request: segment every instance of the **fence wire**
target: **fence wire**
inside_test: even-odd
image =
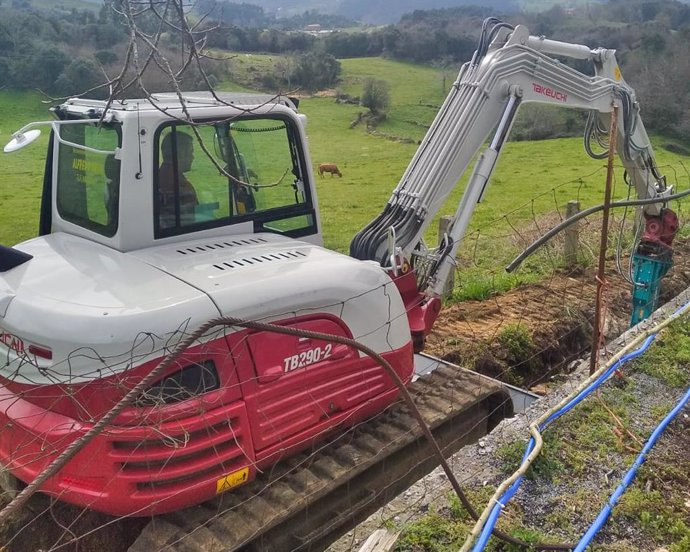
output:
[[[106,416],[134,388],[138,393],[77,456],[56,473],[20,508],[0,511],[0,536],[5,550],[96,550],[114,552],[138,546],[150,550],[223,550],[231,538],[249,539],[276,523],[286,505],[314,502],[323,495],[326,484],[348,470],[361,471],[387,456],[399,441],[418,439],[419,431],[385,373],[375,361],[364,361],[352,347],[312,338],[301,362],[280,357],[274,371],[256,372],[257,362],[269,358],[278,341],[257,341],[257,331],[225,324],[198,333],[191,320],[180,320],[170,332],[141,327],[133,342],[119,351],[101,354],[97,345],[76,346],[65,358],[46,369],[27,351],[21,351],[16,373],[6,379],[0,407],[13,418],[0,432],[5,490],[2,499],[6,506],[25,485],[40,477],[51,461]],[[523,264],[515,275],[505,275],[504,266],[548,229],[564,220],[567,202],[574,200],[587,207],[583,190],[602,183],[604,172],[598,171],[540,192],[526,203],[474,227],[462,245],[450,296],[425,351],[458,365],[543,394],[568,375],[590,346],[596,284],[593,277],[599,237],[599,219],[595,216],[578,222],[576,263],[565,263],[565,237],[557,236]],[[606,337],[621,335],[630,321],[630,255],[641,235],[632,210],[613,212],[609,242]],[[449,497],[448,478],[435,471],[381,509],[361,528],[354,528],[334,546],[333,550],[355,550],[373,527],[403,526],[433,504],[459,508]],[[394,496],[411,471],[389,467],[371,492],[354,479],[342,488],[338,509]],[[683,224],[676,242],[674,264],[662,287],[662,302],[689,286],[686,214],[677,208]],[[271,318],[287,322],[314,319],[326,313],[330,319],[343,318],[354,301],[378,294],[396,294],[392,283],[336,303]],[[390,333],[399,320],[390,312],[386,323],[351,336],[360,343],[387,334],[384,355],[394,361],[400,358]],[[460,453],[448,461],[463,485],[482,481],[483,469]],[[471,440],[505,405],[495,404],[455,438]],[[463,385],[448,383],[442,394],[445,408],[461,407],[467,399]],[[304,541],[324,523],[323,512],[307,509],[299,529]],[[186,489],[215,480],[218,491],[197,505]],[[415,395],[416,383],[409,385],[422,411],[432,398]],[[140,384],[167,357],[171,359],[145,386]],[[111,507],[108,496],[121,496],[116,512],[98,513]],[[149,510],[172,503],[172,512],[152,516]],[[337,404],[344,388],[352,389],[347,407]],[[295,385],[281,390],[279,379],[289,374]],[[479,380],[472,392],[480,394],[491,386]],[[421,448],[420,462],[434,457],[430,449]],[[369,419],[385,407],[387,413],[373,422]],[[290,428],[311,423],[308,433]],[[314,368],[324,371],[317,377],[308,376]],[[16,352],[6,347],[7,363]],[[12,474],[22,474],[27,481],[17,482]],[[627,189],[618,190],[616,197],[627,197]],[[31,426],[32,431],[16,431],[19,426]],[[325,422],[339,417],[335,428]],[[160,539],[143,542],[146,535]]]

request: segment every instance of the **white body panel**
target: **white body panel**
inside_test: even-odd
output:
[[[280,319],[320,312],[331,313],[343,319],[351,330],[355,339],[378,350],[397,349],[409,341],[409,328],[403,305],[396,288],[384,270],[375,263],[364,263],[314,245],[272,234],[254,234],[243,236],[233,236],[229,242],[232,247],[217,248],[218,240],[197,240],[185,243],[183,248],[177,244],[152,248],[131,253],[136,257],[186,282],[207,294],[213,301],[221,314],[246,319]]]
[[[85,239],[60,232],[15,246],[35,258],[1,275],[0,280],[4,296],[14,295],[0,321],[0,331],[21,338],[25,350],[31,343],[52,349],[53,360],[40,359],[26,352],[20,354],[7,343],[0,343],[0,375],[26,384],[77,383],[117,373],[162,355],[187,333],[220,314],[255,320],[280,320],[308,314],[327,313],[340,317],[360,342],[382,352],[397,349],[409,342],[410,334],[405,309],[394,285],[381,267],[329,251],[309,243],[271,234],[253,234],[172,244],[123,253]]]

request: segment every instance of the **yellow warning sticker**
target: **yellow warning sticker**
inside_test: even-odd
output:
[[[249,473],[249,467],[245,467],[241,469],[231,473],[217,480],[216,493],[220,494],[240,485],[248,481]]]
[[[614,72],[615,79],[616,81],[620,81],[622,77],[622,75],[619,67],[617,66],[616,65]]]

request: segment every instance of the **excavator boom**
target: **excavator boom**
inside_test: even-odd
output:
[[[481,200],[520,105],[529,101],[589,111],[590,116],[585,133],[585,148],[590,155],[600,158],[606,155],[593,153],[590,142],[593,137],[604,145],[614,104],[620,104],[619,137],[617,151],[639,199],[659,198],[659,202],[646,205],[643,210],[648,221],[661,219],[665,200],[671,191],[656,166],[649,140],[640,117],[635,92],[623,79],[613,50],[560,42],[530,35],[524,26],[513,27],[490,17],[485,21],[478,48],[471,61],[465,64],[438,114],[382,213],[353,238],[350,252],[355,258],[376,260],[384,266],[397,263],[397,259],[412,259],[430,223],[493,130],[494,134],[487,148],[480,154],[447,234],[432,255],[432,267],[419,286],[431,297],[440,297],[449,273],[453,269],[455,256],[476,205]],[[590,76],[568,66],[555,57],[591,61],[595,75]]]

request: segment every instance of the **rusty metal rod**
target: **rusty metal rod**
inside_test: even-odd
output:
[[[609,219],[612,189],[614,158],[615,159],[618,116],[619,106],[615,103],[612,110],[609,138],[609,145],[605,191],[605,197],[603,205],[603,210],[599,257],[597,280],[597,291],[592,336],[592,344],[590,360],[590,375],[596,371],[598,363],[602,329],[602,301],[605,285],[605,266],[608,236]]]

